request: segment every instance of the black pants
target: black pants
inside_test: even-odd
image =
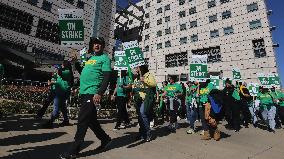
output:
[[[239,130],[240,128],[240,108],[241,110],[240,104],[241,106],[240,102],[233,100],[228,100],[226,103],[225,113],[226,119],[228,123],[228,125],[231,129],[232,128],[236,130]]]
[[[280,120],[283,126],[284,124],[284,106],[279,106],[279,110],[278,113]]]
[[[74,140],[75,140],[71,148],[71,153],[74,154],[79,153],[81,144],[83,143],[86,132],[89,127],[94,133],[99,140],[101,140],[102,143],[108,141],[110,138],[101,127],[97,119],[97,112],[95,106],[93,102],[93,96],[95,95],[86,94],[81,96],[81,105],[78,117],[77,129]]]
[[[251,116],[250,114],[248,102],[244,100],[241,100],[241,111],[243,118],[243,120],[242,118],[243,124],[244,126],[248,126],[248,124],[249,124],[251,120]]]
[[[120,126],[122,121],[126,122],[124,123],[128,123],[130,122],[129,119],[129,115],[128,115],[126,107],[127,99],[126,97],[118,96],[116,98],[117,111],[118,109],[117,114],[117,121],[116,126]]]
[[[54,91],[50,91],[48,94],[47,98],[43,101],[43,106],[39,110],[37,114],[37,116],[41,118],[45,113],[48,107],[51,103],[51,101],[52,103],[55,97],[55,93]]]

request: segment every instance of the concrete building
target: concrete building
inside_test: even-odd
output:
[[[90,36],[101,36],[105,38],[106,42],[106,52],[111,53],[114,45],[114,27],[113,29],[116,4],[116,0],[0,0],[0,25],[1,43],[17,51],[33,55],[41,55],[51,59],[52,60],[62,60],[68,57],[72,48],[65,48],[60,46],[58,19],[58,9],[84,9],[84,39],[85,47],[88,47],[89,40]],[[78,50],[83,48],[74,48]]]
[[[257,82],[257,73],[278,73],[274,49],[271,32],[274,28],[269,24],[269,14],[271,13],[267,8],[264,0],[174,0],[143,0],[136,5],[143,6],[145,12],[144,19],[145,23],[142,35],[142,39],[139,44],[144,51],[144,56],[149,63],[150,69],[156,76],[159,83],[167,79],[167,75],[171,74],[179,76],[181,80],[187,80],[189,72],[189,65],[192,55],[199,55],[208,54],[208,66],[210,74],[221,75],[224,77],[232,77],[232,68],[236,67],[241,70],[242,79],[249,82]],[[129,15],[129,19],[121,19],[121,24],[127,24],[130,29],[137,27],[141,23]],[[140,14],[135,8],[129,8],[128,11]],[[116,24],[116,30],[122,27]]]

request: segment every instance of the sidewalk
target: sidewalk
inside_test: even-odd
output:
[[[266,131],[259,128],[252,128],[252,126],[247,129],[243,128],[238,132],[227,130],[221,124],[222,138],[218,143],[213,140],[207,141],[201,141],[198,133],[191,135],[186,134],[186,125],[182,119],[180,123],[181,128],[174,134],[169,134],[165,125],[157,127],[153,130],[153,135],[154,139],[150,142],[135,141],[138,129],[133,123],[133,127],[122,130],[113,131],[114,124],[114,120],[108,119],[102,119],[101,122],[103,127],[106,131],[113,139],[110,149],[104,152],[98,153],[93,150],[100,145],[99,141],[91,131],[88,131],[85,141],[84,149],[81,154],[80,158],[99,159],[176,159],[246,159],[250,158],[257,159],[284,159],[284,129],[277,130],[275,134]],[[65,127],[57,127],[53,129],[43,129],[38,125],[43,121],[34,120],[31,115],[22,115],[5,118],[0,121],[0,159],[57,159],[59,154],[67,150],[70,143],[73,139],[76,129],[76,125]],[[72,123],[77,122],[72,120]]]

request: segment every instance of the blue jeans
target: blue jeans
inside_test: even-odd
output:
[[[187,117],[187,121],[190,123],[190,128],[193,129],[194,129],[194,125],[196,118],[197,114],[196,109],[191,103],[192,102],[186,102]]]
[[[267,125],[268,126],[273,130],[275,130],[275,124],[276,126],[275,118],[276,112],[276,108],[275,106],[271,106],[271,108],[270,109],[264,108],[261,110],[261,113],[264,120]]]
[[[65,122],[69,121],[68,118],[66,105],[66,101],[68,96],[66,95],[59,95],[57,94],[54,98],[54,102],[53,111],[51,115],[51,119],[52,123],[57,117],[58,119],[59,113],[59,108],[60,110],[61,111],[63,115],[64,121],[67,121]]]
[[[144,107],[144,103],[142,103],[140,108],[140,112],[138,113],[140,113],[141,121],[143,123],[139,123],[139,124],[142,129],[140,131],[140,135],[145,138],[148,136],[152,135],[151,134],[150,124],[149,115],[145,114]]]

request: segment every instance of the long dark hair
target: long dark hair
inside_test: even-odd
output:
[[[143,65],[139,66],[139,68],[141,73],[141,77],[142,76],[148,72],[149,72],[148,66],[146,65]]]

